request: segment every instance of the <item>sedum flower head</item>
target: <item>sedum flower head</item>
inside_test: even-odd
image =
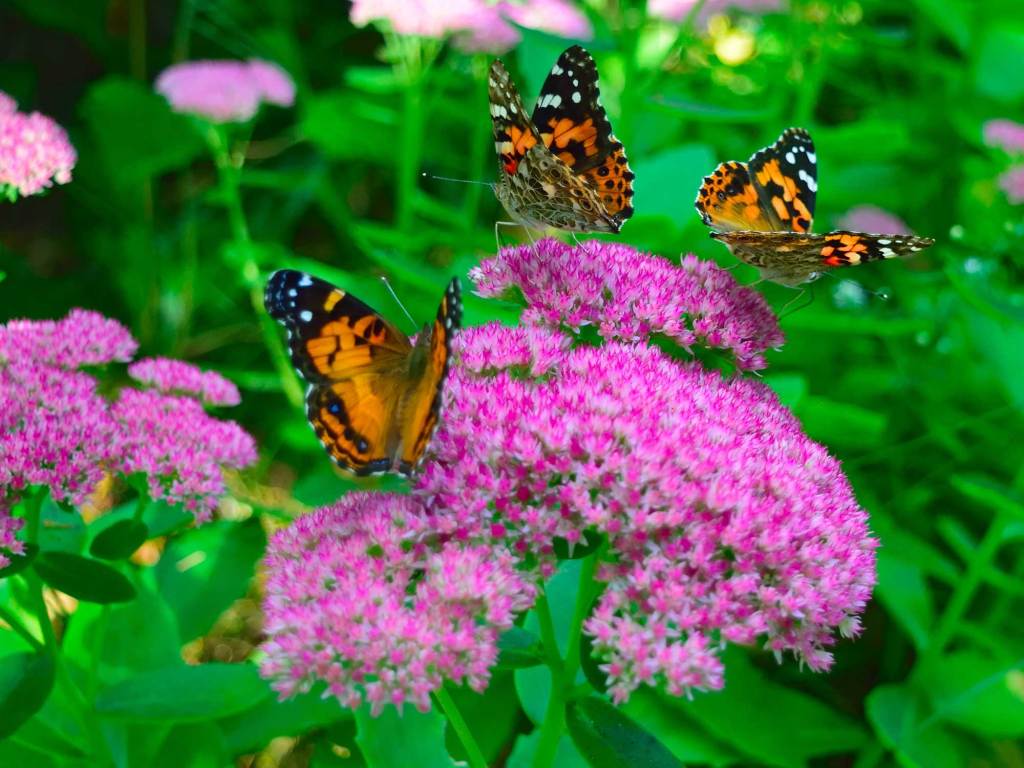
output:
[[[1004,192],[1007,198],[1010,203],[1016,205],[1024,203],[1024,164],[1018,164],[1011,167],[1000,176],[998,182],[1000,187]]]
[[[697,19],[698,24],[705,25],[711,16],[724,13],[732,9],[748,13],[767,13],[780,10],[783,5],[782,0],[708,0],[700,8]],[[668,22],[679,23],[685,20],[698,4],[698,0],[649,0],[648,7],[648,12],[651,16]]]
[[[736,283],[731,274],[690,254],[677,265],[625,245],[592,241],[572,247],[553,239],[543,239],[535,245],[505,248],[469,273],[481,296],[497,297],[517,287],[528,304],[523,316],[525,323],[564,326],[576,331],[591,324],[604,339],[645,340],[653,334],[661,334],[688,348],[698,344],[730,352],[741,369],[765,368],[764,351],[781,345],[784,340],[776,319],[759,293]]]
[[[999,148],[1010,154],[1019,154],[1024,153],[1024,125],[1008,119],[994,119],[986,122],[983,127],[983,135],[985,143],[989,146]]]
[[[910,227],[899,217],[879,207],[871,205],[860,205],[849,210],[838,220],[837,226],[842,229],[871,233],[907,235],[912,234]]]
[[[77,161],[77,155],[64,129],[50,118],[37,112],[27,113],[18,112],[15,100],[0,90],[0,193],[11,199],[36,194],[55,184],[67,184],[71,179],[71,173]]]
[[[195,396],[208,405],[225,406],[233,406],[240,403],[240,394],[234,383],[214,372],[205,372],[195,366],[185,362],[166,358],[146,358],[131,364],[128,368],[128,373],[133,379],[163,392],[178,393]]]
[[[271,62],[254,59],[249,61],[213,60],[185,62],[168,67],[157,77],[155,89],[165,97],[175,111],[194,114],[216,123],[245,122],[253,118],[261,105],[265,103],[288,107],[294,103],[295,89],[293,81],[285,71]]]
[[[567,0],[507,0],[500,5],[503,13],[508,19],[520,26],[545,32],[567,38],[581,40],[590,40],[593,36],[593,29],[587,17],[572,3]]]
[[[409,496],[358,492],[347,495],[341,502],[303,517],[275,536],[268,547],[265,610],[268,641],[262,672],[282,695],[293,695],[323,681],[342,704],[354,708],[366,699],[376,714],[388,703],[400,708],[407,702],[425,712],[430,706],[429,695],[448,679],[483,691],[497,657],[497,637],[534,599],[534,588],[519,575],[511,555],[491,547],[450,541],[427,543],[430,527],[421,503]]]

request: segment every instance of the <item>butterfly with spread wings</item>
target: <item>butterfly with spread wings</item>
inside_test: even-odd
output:
[[[935,240],[925,237],[840,231],[811,234],[817,187],[817,160],[813,142],[806,129],[789,128],[770,146],[755,153],[747,163],[732,161],[721,164],[711,175],[704,178],[695,203],[704,223],[713,229],[711,237],[726,244],[738,259],[757,268],[762,278],[792,287],[817,279],[828,269],[908,255],[932,245]]]
[[[309,385],[306,398],[308,420],[330,456],[339,466],[360,476],[391,471],[409,475],[422,457],[438,420],[451,352],[451,339],[461,320],[460,286],[456,277],[450,282],[432,324],[426,325],[413,345],[409,338],[359,299],[329,283],[302,272],[285,269],[271,274],[265,290],[265,305],[269,314],[287,328],[292,362]]]
[[[518,224],[541,230],[547,227],[576,232],[617,232],[632,214],[633,178],[622,144],[615,137],[600,100],[597,68],[591,55],[579,45],[563,51],[545,81],[531,118],[527,115],[522,99],[500,59],[493,62],[489,75],[490,110],[500,175],[495,188],[496,197]]]

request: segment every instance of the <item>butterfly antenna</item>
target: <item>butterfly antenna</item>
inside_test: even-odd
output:
[[[811,305],[814,300],[814,288],[812,283],[808,288],[802,289],[798,295],[786,303],[780,311],[779,317],[779,321]],[[798,306],[789,312],[785,312],[789,306],[802,298],[806,293],[808,300],[804,303]]]
[[[418,328],[415,321],[404,305],[400,300],[390,283],[387,277],[382,275],[380,278],[383,283],[394,300],[409,320],[414,330]]]
[[[436,175],[425,172],[421,172],[421,177],[451,182],[470,184],[481,185],[493,188],[495,186],[494,183],[475,180],[471,180],[461,179]]]

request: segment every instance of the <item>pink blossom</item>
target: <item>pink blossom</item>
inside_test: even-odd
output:
[[[881,208],[871,205],[859,205],[846,212],[837,222],[839,228],[853,231],[880,234],[899,234],[908,235],[913,233],[910,227],[899,217]]]
[[[1009,153],[1024,153],[1024,125],[1008,119],[994,119],[986,122],[983,127],[983,134],[985,143],[990,146],[1000,148]]]
[[[453,45],[460,50],[471,53],[476,52],[499,54],[506,52],[516,46],[521,39],[521,33],[509,23],[497,5],[491,5],[481,1],[472,15],[466,17],[463,24],[453,39]]]
[[[337,504],[306,515],[272,538],[266,558],[265,628],[269,636],[261,672],[284,697],[308,690],[321,680],[344,707],[356,708],[365,698],[376,715],[388,703],[400,708],[407,702],[424,712],[430,708],[430,695],[448,679],[482,691],[497,657],[497,637],[534,599],[535,589],[516,572],[514,557],[491,546],[466,545],[452,541],[427,540],[431,530],[425,511],[415,498],[391,494],[353,492]]]
[[[500,6],[502,13],[510,20],[520,26],[545,32],[567,38],[581,40],[590,40],[593,36],[593,29],[586,15],[567,0],[505,0]]]
[[[373,22],[385,22],[398,34],[437,38],[442,38],[451,33],[468,29],[490,19],[487,3],[482,0],[353,0],[350,17],[353,24],[360,26]]]
[[[115,320],[109,319],[96,312],[74,308],[66,317],[58,321],[44,320],[12,320],[0,327],[0,363],[17,361],[70,369],[113,362],[130,360],[137,347],[137,343],[126,328]]]
[[[563,325],[575,331],[592,324],[604,339],[644,340],[654,333],[663,334],[687,348],[698,345],[730,351],[741,369],[759,369],[765,367],[764,352],[784,342],[777,321],[759,293],[739,285],[728,272],[688,254],[679,265],[624,245],[591,240],[573,248],[553,239],[542,239],[534,246],[505,248],[469,273],[481,296],[495,297],[518,287],[529,305],[523,315],[525,323]]]
[[[4,501],[0,499],[0,568],[5,568],[11,563],[9,555],[24,555],[24,544],[16,538],[17,533],[23,526],[24,521],[20,519],[11,517],[9,509]]]
[[[240,395],[236,385],[215,372],[204,372],[195,366],[185,362],[166,358],[146,358],[131,364],[128,368],[128,374],[134,379],[164,392],[175,392],[197,396],[207,405],[232,406],[240,403]]]
[[[1004,192],[1009,202],[1015,205],[1024,203],[1024,164],[1018,164],[1012,166],[999,177],[998,182],[999,186]]]
[[[707,0],[699,12],[697,23],[703,26],[711,16],[724,13],[731,9],[749,13],[766,13],[781,10],[783,5],[782,0]],[[648,0],[648,12],[650,16],[674,23],[682,22],[697,4],[697,0]]]
[[[65,184],[71,180],[71,172],[77,162],[77,156],[64,129],[50,118],[38,112],[22,113],[17,111],[15,101],[5,93],[0,92],[0,193],[11,199],[36,194],[56,183]]]
[[[117,469],[127,475],[141,473],[146,475],[150,498],[184,506],[200,521],[208,519],[225,490],[222,467],[242,468],[257,460],[254,440],[235,422],[218,420],[208,415],[199,402],[189,397],[167,395],[157,392],[124,388],[110,411],[119,428],[120,437],[117,449]]]
[[[168,101],[175,111],[195,114],[216,123],[249,121],[263,102],[287,107],[294,103],[294,84],[289,75],[275,64],[255,59],[249,61],[215,60],[184,62],[165,69],[157,78],[155,87]]]
[[[448,406],[414,490],[431,509],[433,527],[455,541],[491,543],[538,561],[541,576],[552,572],[556,537],[574,544],[590,529],[606,536],[609,551],[599,576],[609,585],[587,627],[620,701],[641,683],[662,684],[671,692],[722,687],[717,638],[748,645],[760,640],[773,650],[794,652],[814,669],[827,668],[835,627],[854,627],[874,585],[874,541],[838,463],[803,434],[799,424],[766,386],[675,361],[656,348],[618,342],[569,349],[555,362],[559,332],[538,327],[526,330],[490,325],[463,330],[456,338],[459,360],[450,377]]]

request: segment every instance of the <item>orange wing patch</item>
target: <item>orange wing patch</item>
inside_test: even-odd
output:
[[[622,222],[633,214],[632,198],[634,194],[633,183],[635,176],[630,169],[621,144],[596,167],[586,170],[582,175],[598,193],[608,214]]]
[[[761,188],[767,193],[768,203],[786,230],[802,233],[808,232],[811,224],[812,216],[806,205],[800,197],[798,188],[794,178],[783,173],[778,160],[773,158],[764,163],[756,172],[754,177]]]
[[[581,164],[585,164],[587,159],[594,157],[599,152],[598,133],[592,118],[588,118],[580,124],[567,117],[551,117],[547,126],[550,130],[541,132],[541,138],[546,146],[564,162],[571,167]]]
[[[720,164],[711,175],[704,177],[695,205],[705,224],[721,232],[738,231],[772,231],[778,229],[778,225],[761,206],[760,199],[750,177],[745,163],[731,161]]]

